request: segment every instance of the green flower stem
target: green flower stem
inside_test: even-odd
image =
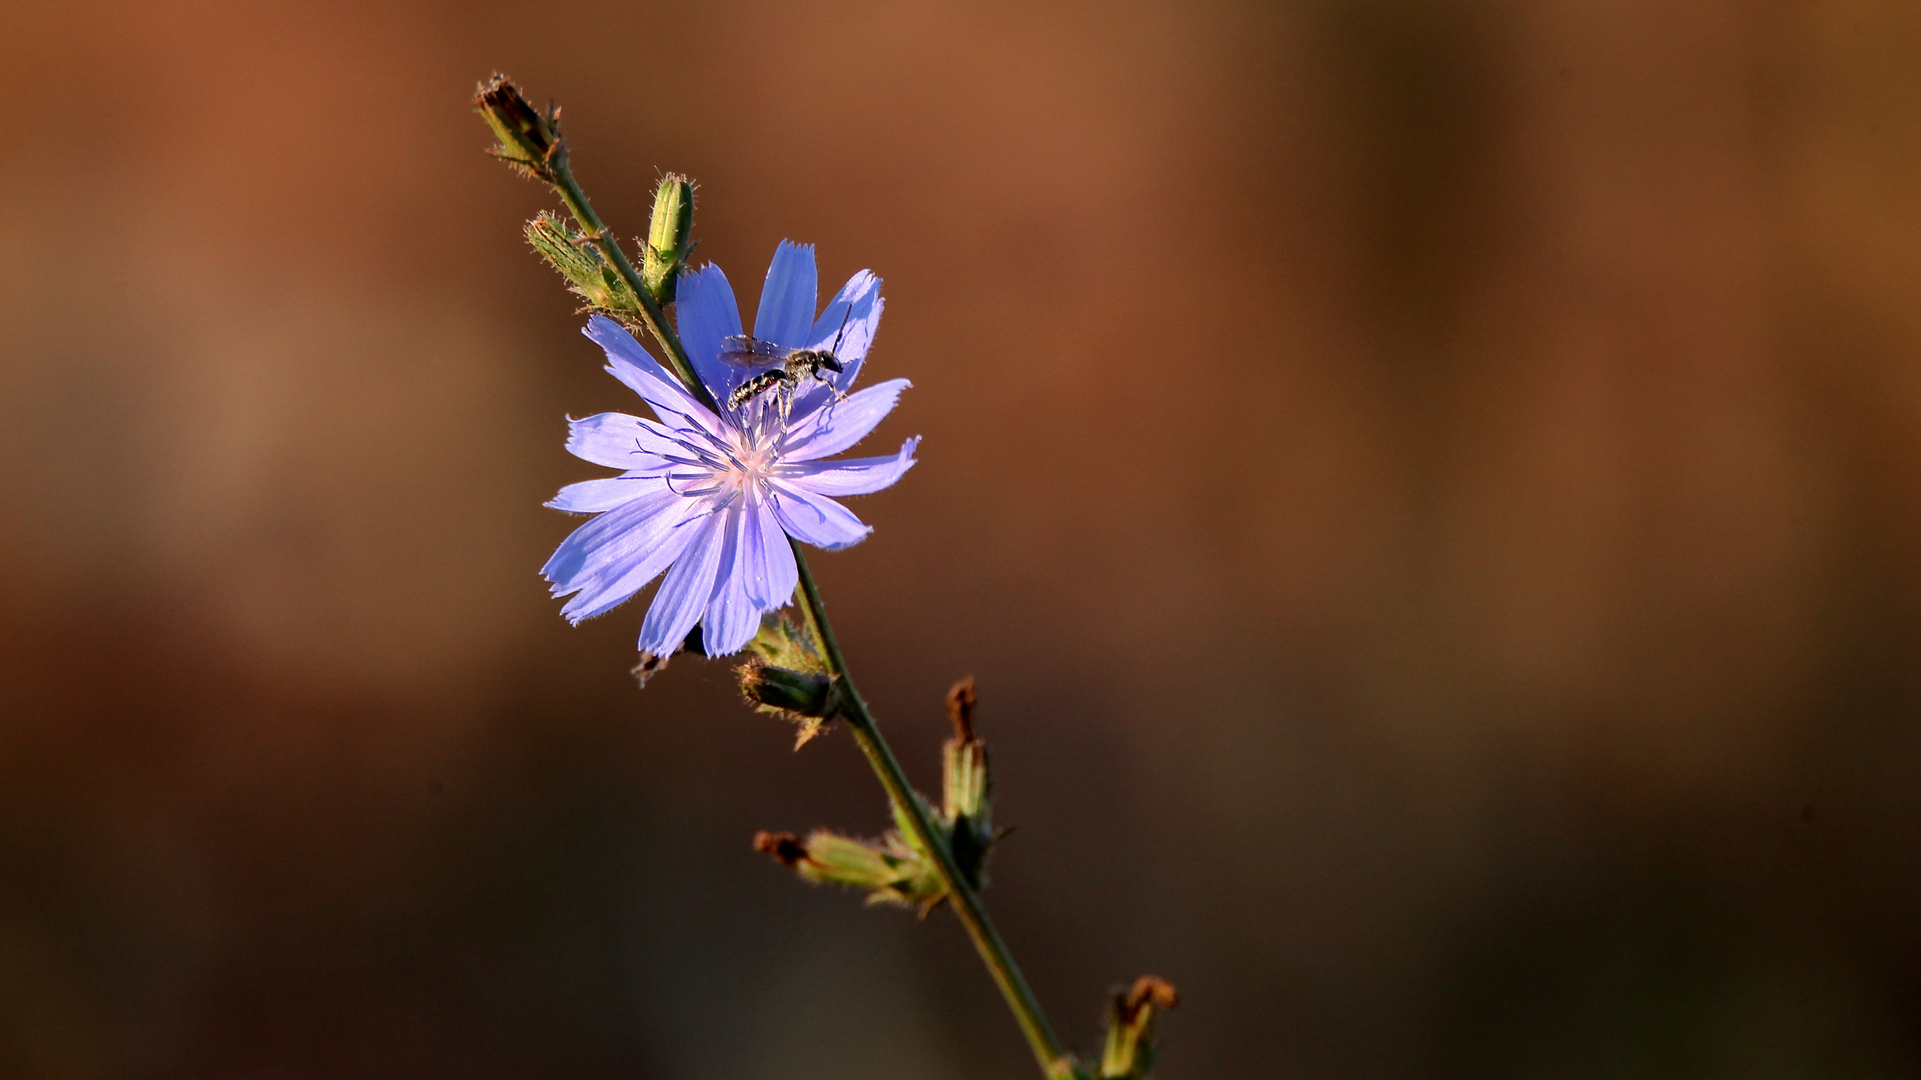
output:
[[[1073,1076],[1072,1063],[978,895],[962,875],[942,831],[933,824],[924,801],[914,793],[900,765],[879,730],[877,723],[855,686],[826,615],[818,590],[799,544],[790,538],[799,570],[800,584],[796,599],[832,673],[840,679],[842,690],[842,714],[887,794],[914,831],[917,846],[933,855],[935,866],[954,909],[1010,1007],[1045,1075],[1051,1079]]]
[[[703,404],[718,412],[718,404],[695,373],[674,328],[666,318],[660,304],[648,289],[610,232],[602,223],[575,179],[563,155],[548,166],[553,176],[552,185],[588,237],[593,241],[638,299],[649,331],[662,346],[675,373]]]
[[[887,794],[915,835],[911,838],[919,848],[931,854],[949,900],[1016,1019],[1048,1080],[1067,1080],[1075,1075],[1074,1065],[972,886],[960,872],[943,832],[936,827],[923,800],[916,795],[855,686],[826,615],[800,544],[790,539],[801,578],[795,599],[830,669],[842,686],[842,714]],[[675,373],[703,403],[719,412],[716,402],[694,371],[676,331],[619,246],[594,211],[561,154],[546,163],[551,184],[581,227],[639,299],[649,331],[663,349]]]

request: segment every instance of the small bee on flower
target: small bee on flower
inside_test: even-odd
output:
[[[884,490],[915,464],[916,436],[889,457],[826,460],[858,443],[892,410],[908,380],[895,379],[849,394],[874,337],[883,305],[878,277],[857,272],[816,317],[817,275],[812,247],[782,241],[769,268],[752,337],[743,333],[736,301],[724,274],[711,264],[679,279],[677,302],[678,330],[691,363],[720,410],[702,404],[613,320],[595,315],[584,332],[607,352],[608,371],[648,402],[657,420],[613,412],[570,421],[569,451],[592,463],[622,470],[621,475],[567,485],[547,506],[596,516],[566,537],[542,571],[556,596],[571,596],[561,613],[576,624],[623,603],[665,573],[640,630],[639,651],[659,658],[671,655],[697,624],[709,655],[737,653],[758,631],[762,615],[789,603],[799,578],[788,537],[829,550],[850,546],[872,531],[835,498]]]
[[[736,388],[728,398],[727,405],[737,412],[758,396],[774,390],[784,423],[791,409],[794,393],[808,380],[825,384],[841,401],[847,397],[823,371],[837,376],[845,371],[844,365],[838,355],[846,323],[843,315],[843,325],[830,349],[785,348],[750,336],[743,335],[726,338],[721,356],[729,362],[758,368],[769,363],[778,365],[753,376]]]

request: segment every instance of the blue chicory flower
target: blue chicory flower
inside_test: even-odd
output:
[[[697,374],[720,406],[718,414],[703,405],[620,325],[596,314],[583,332],[607,352],[609,372],[648,402],[658,421],[615,412],[570,421],[569,452],[594,464],[623,470],[621,476],[570,484],[546,506],[597,515],[566,538],[542,570],[556,597],[574,594],[561,611],[574,624],[612,609],[666,572],[642,624],[638,648],[656,657],[670,656],[698,622],[708,655],[737,653],[756,634],[763,615],[791,601],[799,573],[786,537],[831,550],[857,543],[872,530],[834,498],[888,488],[914,464],[915,436],[893,456],[825,461],[860,441],[891,411],[908,380],[896,378],[848,395],[873,338],[883,308],[879,279],[865,270],[853,276],[816,319],[817,274],[812,247],[782,241],[768,270],[753,336],[783,348],[831,349],[843,365],[840,374],[821,372],[833,389],[812,380],[794,389],[786,411],[773,406],[776,390],[729,408],[728,397],[756,371],[721,359],[724,339],[742,333],[735,297],[723,273],[713,265],[686,274],[678,283],[678,330]]]

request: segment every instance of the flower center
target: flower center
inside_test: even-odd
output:
[[[743,487],[750,482],[758,481],[764,478],[778,461],[778,448],[773,445],[761,446],[742,439],[731,456],[735,465],[727,479],[736,487]]]

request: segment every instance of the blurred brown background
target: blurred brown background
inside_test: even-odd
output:
[[[1010,824],[990,899],[1060,1026],[1090,1044],[1105,987],[1151,970],[1181,985],[1163,1077],[1904,1077],[1921,1070],[1921,8],[1901,3],[690,4],[14,3],[0,11],[0,62],[10,93],[0,191],[0,1073],[24,1077],[1024,1077],[1032,1063],[958,929],[801,886],[747,849],[756,828],[880,827],[881,797],[844,735],[790,753],[791,731],[738,707],[725,665],[681,662],[642,694],[627,675],[640,605],[570,630],[534,572],[573,522],[538,503],[594,469],[562,452],[563,415],[632,407],[517,227],[549,200],[486,158],[471,87],[496,67],[565,105],[578,171],[610,221],[631,236],[662,169],[700,179],[699,254],[726,266],[749,308],[779,238],[818,242],[827,289],[872,266],[892,301],[868,374],[916,382],[877,443],[923,433],[922,464],[895,490],[856,502],[875,538],[814,562],[863,683],[918,777],[932,785],[943,688],[975,672]]]

